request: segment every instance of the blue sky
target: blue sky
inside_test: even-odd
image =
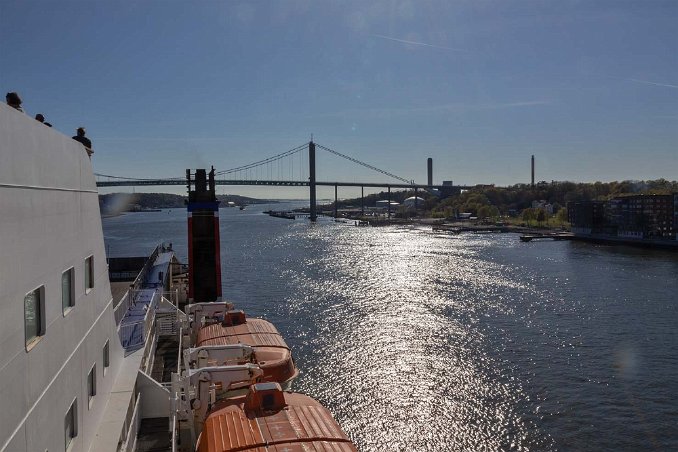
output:
[[[291,149],[309,140],[311,133],[317,142],[406,178],[426,182],[426,157],[433,157],[435,182],[510,184],[529,181],[529,155],[536,154],[538,180],[603,181],[678,177],[678,1],[632,1],[251,1],[20,1],[0,0],[0,86],[6,91],[19,91],[28,114],[43,113],[56,128],[71,136],[78,125],[86,126],[96,152],[93,161],[96,172],[134,177],[177,177],[187,169],[212,165],[219,169],[235,167]],[[318,158],[318,180],[387,181],[385,177],[322,152]],[[306,197],[304,189],[220,188],[220,192],[268,196]],[[299,173],[300,159],[292,169],[271,169],[287,175]]]

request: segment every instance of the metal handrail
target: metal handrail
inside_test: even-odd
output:
[[[155,313],[159,293],[155,292],[153,295],[147,309],[143,319],[135,322],[122,324],[121,322],[118,326],[118,333],[121,340],[125,337],[131,337],[131,333],[137,328],[141,327],[141,333],[137,341],[126,344],[122,344],[126,351],[127,352],[138,350],[139,346],[147,342],[149,338],[149,334],[154,329]],[[134,295],[130,295],[129,299],[134,299]]]
[[[144,264],[141,270],[131,285],[131,289],[138,290],[143,283],[147,275],[148,271],[150,267],[155,261],[161,249],[162,245],[157,245],[156,247]]]
[[[149,257],[145,262],[143,266],[130,286],[130,289],[126,292],[118,303],[114,308],[114,315],[117,327],[119,326],[127,311],[134,301],[135,292],[141,289],[141,287],[147,276],[149,269],[154,263],[163,245],[157,245],[156,247]]]
[[[130,290],[125,292],[125,293],[118,304],[114,308],[114,316],[117,326],[119,327],[121,322],[128,310],[131,305],[133,298],[130,294]]]
[[[153,315],[157,304],[156,301],[159,292],[155,292],[152,297],[148,305],[148,308],[145,314],[144,319],[144,337],[146,337],[151,328],[151,324],[153,323],[155,316]]]
[[[170,414],[169,425],[171,436],[171,452],[177,452],[178,433],[177,428],[178,413],[179,407],[180,389],[178,378],[178,374],[172,374],[171,378],[170,401]]]
[[[151,336],[155,333],[155,315],[157,302],[156,299],[159,294],[155,291],[148,305],[148,309],[144,317],[144,323],[142,335],[145,346],[144,347],[141,368],[148,372],[153,360],[148,360],[148,357],[152,355],[153,346],[155,341]]]
[[[183,350],[183,327],[179,327],[179,337],[177,367],[177,375],[181,375],[182,364]]]
[[[136,446],[136,440],[140,425],[140,415],[141,393],[138,393],[136,398],[132,397],[127,412],[123,425],[123,429],[121,433],[121,437],[119,444],[118,451],[130,452],[135,450]]]

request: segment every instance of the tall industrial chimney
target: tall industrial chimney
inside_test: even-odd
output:
[[[535,159],[533,154],[531,157],[531,185],[533,189],[535,185]]]
[[[433,165],[432,158],[428,158],[427,162],[428,180],[428,185],[429,187],[433,185]]]
[[[188,216],[188,247],[189,269],[189,299],[190,303],[222,301],[221,277],[219,222],[219,202],[216,198],[215,191],[215,176],[213,167],[208,175],[205,169],[197,169],[192,179],[190,170],[186,170],[189,197],[187,206]]]

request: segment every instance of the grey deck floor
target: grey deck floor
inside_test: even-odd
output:
[[[136,452],[165,452],[171,450],[171,440],[169,430],[169,418],[148,418],[142,419],[139,432],[137,436],[137,441]]]

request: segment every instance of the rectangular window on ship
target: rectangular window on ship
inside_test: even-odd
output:
[[[74,288],[74,268],[71,268],[66,271],[62,273],[62,309],[64,315],[74,306],[75,299]]]
[[[104,346],[103,351],[103,358],[104,376],[105,374],[107,369],[110,365],[110,345],[109,340],[107,340]]]
[[[88,406],[91,407],[92,401],[96,393],[96,363],[91,369],[89,373],[87,378],[88,400]]]
[[[27,348],[28,348],[40,338],[45,332],[44,305],[44,286],[40,286],[40,287],[27,294],[24,299],[24,312],[25,334],[25,341]]]
[[[71,405],[65,417],[65,449],[68,451],[73,441],[73,439],[77,437],[77,398]]]
[[[93,256],[89,256],[85,261],[85,290],[88,291],[94,288],[94,277],[93,260]]]

